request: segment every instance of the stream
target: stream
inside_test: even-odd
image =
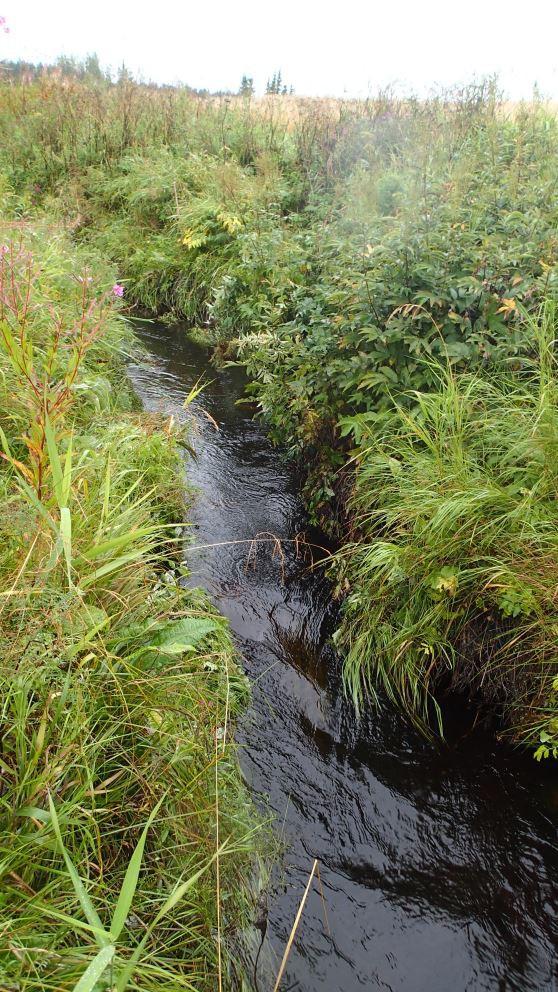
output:
[[[268,951],[276,974],[314,859],[318,858],[328,919],[316,883],[307,900],[281,988],[307,992],[354,992],[364,989],[400,992],[558,992],[558,847],[557,843],[558,787],[555,770],[498,744],[493,737],[454,716],[447,744],[429,744],[388,704],[358,720],[341,690],[339,662],[328,641],[336,623],[330,587],[318,568],[310,572],[294,538],[303,532],[319,543],[324,541],[308,527],[295,472],[245,405],[237,405],[247,379],[239,368],[211,368],[209,351],[190,342],[182,329],[142,323],[136,331],[147,351],[129,367],[131,379],[146,408],[183,418],[183,400],[202,373],[209,383],[193,405],[195,458],[188,457],[188,479],[200,491],[192,509],[194,547],[186,554],[195,583],[205,588],[229,622],[253,688],[253,702],[237,730],[242,769],[258,807],[272,815],[284,846],[281,862],[274,870],[269,895]],[[281,552],[270,541],[248,544],[257,535],[274,535],[282,541]],[[266,972],[261,971],[260,992],[272,992]]]

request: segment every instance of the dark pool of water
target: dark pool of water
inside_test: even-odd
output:
[[[274,812],[286,852],[269,894],[269,942],[279,961],[314,858],[319,858],[329,924],[328,934],[318,888],[312,890],[293,946],[283,987],[308,992],[356,992],[362,988],[411,992],[558,992],[556,941],[558,908],[558,783],[551,771],[502,747],[481,733],[457,739],[449,746],[429,745],[388,705],[359,722],[340,691],[338,662],[327,642],[333,620],[328,584],[318,570],[310,574],[291,539],[306,527],[295,474],[245,407],[236,405],[246,382],[240,369],[211,369],[207,350],[192,345],[181,330],[150,325],[139,329],[149,356],[129,368],[132,379],[146,407],[182,417],[182,400],[202,373],[211,381],[195,406],[194,459],[188,459],[188,477],[200,489],[193,513],[196,545],[217,544],[215,548],[188,552],[189,564],[197,582],[206,588],[230,622],[253,686],[253,705],[239,729],[242,767],[257,802]],[[249,558],[247,541],[266,532],[283,539],[282,558],[261,543]],[[270,992],[268,975],[261,974],[260,992]],[[201,409],[218,421],[218,432]]]

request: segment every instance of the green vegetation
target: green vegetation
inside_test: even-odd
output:
[[[361,707],[379,684],[423,726],[435,726],[436,700],[449,685],[471,695],[540,758],[556,754],[558,720],[557,623],[553,597],[556,557],[554,516],[556,391],[554,312],[558,272],[557,212],[558,120],[543,103],[507,107],[491,82],[424,101],[399,100],[387,94],[362,102],[303,100],[275,91],[255,101],[247,81],[238,97],[205,97],[188,90],[138,85],[124,72],[115,85],[93,69],[59,74],[15,75],[2,84],[0,111],[0,203],[16,219],[64,224],[77,250],[114,264],[135,312],[185,317],[196,335],[216,344],[218,357],[244,362],[251,378],[250,390],[276,438],[306,465],[308,506],[344,544],[335,564],[339,588],[346,596],[339,641],[346,649],[346,684]],[[121,598],[95,594],[97,567],[84,572],[90,549],[101,539],[99,445],[119,449],[118,431],[131,431],[137,439],[139,483],[129,496],[142,520],[140,545],[150,575],[162,541],[145,529],[160,521],[171,471],[166,438],[112,412],[86,456],[74,439],[71,458],[77,478],[86,477],[91,508],[72,513],[72,548],[52,481],[47,486],[48,516],[60,514],[51,541],[52,571],[68,596],[89,595],[112,627],[101,635],[107,656],[136,655],[137,642],[109,612]],[[4,477],[37,493],[38,459],[18,428],[6,432],[14,459]],[[214,692],[220,702],[231,655],[219,621],[203,645],[202,658],[221,644],[220,677],[199,675],[199,705]],[[131,629],[144,631],[152,607],[140,593]],[[100,404],[98,368],[79,417]],[[126,493],[134,480],[117,459],[110,475]],[[231,757],[229,814],[236,822],[238,805]],[[141,802],[137,833],[153,805]],[[18,526],[15,512],[5,519],[13,540]],[[25,415],[42,429],[38,410],[25,407]],[[111,395],[125,403],[126,391],[113,382]],[[87,663],[84,678],[96,680],[100,669]],[[35,594],[24,610],[46,609]],[[63,430],[60,440],[62,466],[69,442]],[[94,428],[89,420],[79,426],[87,438]],[[155,458],[145,457],[145,444],[157,447]],[[207,616],[208,606],[196,600],[198,615]],[[193,871],[201,854],[189,848]],[[190,599],[169,611],[193,609]],[[133,509],[117,497],[118,513]],[[24,479],[18,461],[35,475]]]
[[[205,991],[227,981],[228,942],[243,917],[246,872],[250,870],[255,821],[239,775],[229,724],[247,699],[247,684],[237,668],[227,627],[200,592],[179,586],[183,501],[177,432],[172,426],[138,411],[126,383],[122,357],[131,337],[118,311],[118,288],[111,268],[89,249],[76,249],[58,229],[39,221],[3,223],[0,240],[0,413],[2,517],[0,627],[2,646],[0,666],[0,984],[3,990],[181,989]]]
[[[353,511],[359,523],[359,540],[342,551],[343,573],[353,590],[346,601],[343,627],[338,635],[347,652],[345,675],[354,697],[362,702],[363,685],[373,689],[376,680],[417,719],[428,723],[432,703],[430,687],[442,682],[474,694],[492,706],[501,708],[515,733],[535,747],[537,758],[558,754],[558,617],[555,592],[558,578],[558,524],[556,502],[558,475],[558,372],[554,351],[557,325],[555,305],[546,304],[539,320],[526,318],[526,324],[539,348],[538,359],[517,376],[445,375],[437,391],[418,393],[374,424],[358,423],[362,434]]]

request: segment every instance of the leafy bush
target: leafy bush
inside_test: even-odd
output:
[[[302,452],[314,438],[322,467],[323,489],[312,480],[311,490],[328,494],[338,459],[339,437],[334,428],[340,418],[351,412],[377,411],[390,405],[392,395],[436,387],[431,359],[449,360],[456,369],[520,364],[533,345],[519,316],[521,306],[531,308],[556,292],[557,256],[552,191],[558,175],[558,162],[552,140],[556,125],[536,108],[524,117],[482,120],[455,145],[423,144],[404,149],[398,165],[405,194],[395,215],[385,216],[377,203],[378,182],[392,180],[394,165],[382,174],[374,156],[366,167],[361,163],[340,194],[329,224],[321,229],[313,220],[305,238],[306,255],[282,305],[283,321],[273,324],[271,340],[256,325],[254,336],[241,341],[241,353],[254,380],[253,392],[280,435],[286,436],[294,452]],[[290,241],[293,263],[301,243]]]
[[[395,407],[393,414],[357,419],[360,444],[355,455],[357,466],[353,511],[359,527],[359,540],[340,552],[341,577],[351,585],[338,638],[346,650],[345,680],[358,706],[378,682],[391,698],[398,700],[422,726],[430,723],[436,688],[450,685],[478,697],[493,712],[504,711],[513,735],[537,748],[537,757],[557,752],[558,616],[554,597],[558,573],[557,517],[558,371],[555,355],[557,316],[554,304],[544,307],[539,327],[535,319],[525,320],[531,334],[539,343],[539,357],[533,366],[512,377],[444,374],[438,392],[411,394],[408,405]]]

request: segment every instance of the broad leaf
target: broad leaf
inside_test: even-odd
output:
[[[207,634],[216,629],[217,624],[210,620],[194,617],[188,617],[167,624],[153,636],[148,647],[153,647],[165,654],[178,654],[193,647]]]

